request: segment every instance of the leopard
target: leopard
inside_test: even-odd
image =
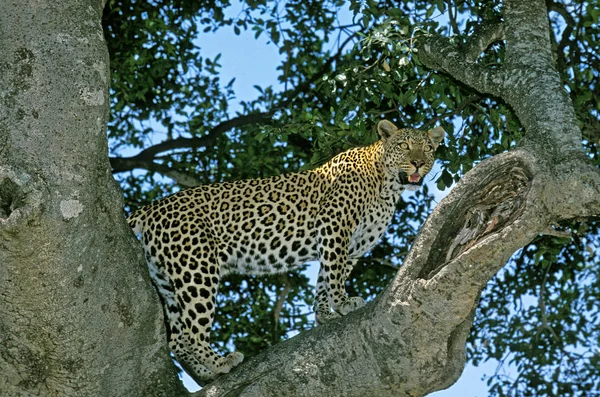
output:
[[[142,207],[127,217],[128,224],[140,239],[152,281],[158,292],[164,308],[169,348],[178,362],[194,379],[205,382],[229,372],[243,361],[244,355],[238,351],[222,356],[210,347],[210,333],[214,318],[217,291],[221,279],[229,273],[254,274],[268,274],[291,271],[313,260],[320,263],[313,307],[317,324],[326,323],[365,306],[365,300],[357,296],[346,296],[345,282],[356,262],[376,244],[389,225],[402,192],[408,188],[416,189],[434,164],[434,153],[446,136],[442,126],[431,129],[398,128],[391,121],[381,120],[377,126],[379,140],[368,146],[356,147],[340,153],[319,167],[299,172],[286,173],[261,179],[250,179],[203,185],[183,190]]]

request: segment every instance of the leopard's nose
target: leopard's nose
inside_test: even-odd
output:
[[[424,165],[424,161],[422,160],[414,160],[410,162],[412,163],[411,164],[415,166],[417,168],[418,168]]]

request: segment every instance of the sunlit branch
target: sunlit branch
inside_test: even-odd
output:
[[[282,279],[283,281],[284,287],[277,297],[276,303],[273,312],[273,316],[274,328],[277,329],[279,325],[280,317],[282,309],[286,299],[287,299],[288,295],[292,288],[288,275],[282,275]],[[274,336],[277,336],[277,333],[275,331]]]

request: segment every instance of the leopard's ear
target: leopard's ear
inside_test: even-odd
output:
[[[377,129],[379,134],[383,140],[385,140],[395,133],[398,129],[394,124],[387,120],[381,120],[378,124]]]
[[[438,145],[443,142],[445,136],[445,132],[443,128],[440,126],[433,129],[427,131],[428,136],[431,141],[437,149]]]

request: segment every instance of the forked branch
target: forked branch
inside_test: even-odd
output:
[[[479,57],[491,44],[504,39],[504,24],[499,21],[491,21],[480,24],[479,27],[475,31],[467,40],[464,47],[465,57],[466,61],[471,62],[475,62]]]

